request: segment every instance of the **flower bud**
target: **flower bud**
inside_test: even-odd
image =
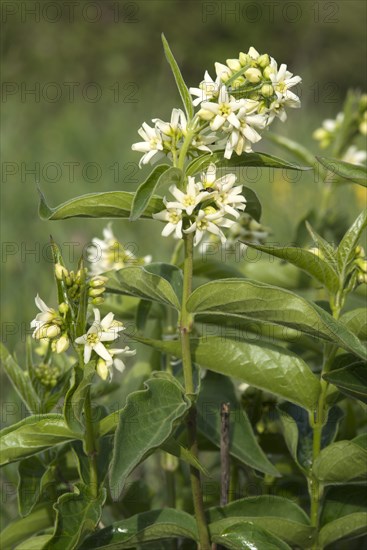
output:
[[[61,314],[65,314],[69,311],[69,307],[67,303],[65,302],[63,302],[59,304],[59,311]]]
[[[359,126],[359,130],[361,134],[366,136],[367,134],[367,120],[363,120]]]
[[[69,271],[63,266],[59,263],[56,263],[54,267],[55,271],[55,275],[57,279],[61,281],[65,278],[66,279],[69,275]]]
[[[52,324],[45,324],[41,326],[40,326],[36,332],[35,331],[34,338],[37,339],[42,339],[46,338],[48,339],[53,338],[59,335],[61,331],[60,327],[56,325]]]
[[[248,81],[254,84],[259,83],[262,78],[262,74],[260,70],[255,68],[250,68],[246,70],[244,74]]]
[[[90,280],[89,284],[92,288],[96,288],[103,287],[108,280],[108,277],[102,276],[96,276]]]
[[[316,140],[323,140],[327,138],[328,138],[329,134],[326,130],[322,128],[318,128],[313,132],[312,137]]]
[[[362,271],[363,273],[367,273],[367,260],[361,259],[363,258],[359,258],[355,260],[355,263],[361,272]]]
[[[102,380],[106,380],[107,379],[109,374],[109,370],[107,364],[105,360],[101,358],[99,358],[97,362],[96,370],[98,375],[99,375]]]
[[[203,209],[206,215],[209,215],[217,213],[217,210],[212,206],[208,206]]]
[[[273,95],[274,91],[273,86],[270,84],[264,84],[261,89],[261,94],[265,97],[270,97]]]
[[[367,274],[365,273],[359,273],[357,277],[357,280],[359,284],[367,284]]]
[[[265,69],[270,63],[270,59],[268,54],[264,54],[258,57],[260,58],[257,59],[257,63],[261,68]]]
[[[91,302],[92,302],[93,305],[99,305],[105,302],[104,298],[103,298],[99,296],[100,297],[97,297],[93,298]]]
[[[228,59],[227,58],[226,63],[231,70],[236,72],[240,70],[242,67],[240,61],[237,59]]]
[[[270,65],[269,65],[264,69],[263,74],[264,78],[269,80],[271,75],[275,73],[275,72],[274,68]]]
[[[204,120],[208,120],[208,121],[212,119],[215,115],[211,111],[203,109],[200,109],[197,114],[198,114],[199,117]]]
[[[104,287],[100,287],[102,288],[90,288],[88,292],[89,296],[93,298],[101,295],[105,292],[106,288]]]
[[[244,66],[248,65],[250,61],[250,57],[249,55],[242,52],[240,52],[239,57],[239,61],[242,66]]]
[[[66,333],[65,333],[56,341],[56,345],[55,352],[59,354],[66,351],[69,347],[70,343],[69,339]]]
[[[365,252],[363,247],[359,245],[355,248],[355,251],[356,257],[360,257],[364,258],[365,256]]]

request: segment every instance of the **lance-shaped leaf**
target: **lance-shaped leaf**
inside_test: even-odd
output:
[[[188,165],[187,172],[188,175],[193,175],[200,171],[203,171],[210,163],[214,163],[219,167],[226,168],[241,167],[249,167],[270,168],[296,170],[304,171],[312,169],[312,167],[298,165],[269,154],[263,153],[244,153],[240,155],[232,155],[231,159],[224,159],[224,150],[220,150],[211,154],[203,155],[194,160]]]
[[[346,233],[340,243],[337,250],[337,259],[339,270],[343,279],[348,272],[351,263],[355,257],[355,249],[363,231],[367,226],[367,207],[358,217]]]
[[[313,474],[321,481],[326,484],[341,484],[360,479],[367,479],[367,452],[366,448],[367,434],[356,438],[350,441],[338,441],[323,449],[313,465]]]
[[[29,514],[37,503],[42,491],[42,479],[46,472],[46,467],[42,461],[36,455],[20,461],[18,471],[19,478],[18,489],[18,504],[20,515],[24,517]]]
[[[114,273],[114,280],[110,278],[107,289],[107,292],[119,294],[125,294],[152,301],[155,301],[175,308],[180,310],[180,303],[177,295],[174,289],[166,277],[153,273],[154,267],[150,266],[144,267],[129,267],[119,270]],[[171,268],[177,272],[177,268]]]
[[[99,218],[130,218],[131,209],[134,197],[134,193],[119,191],[110,192],[94,193],[83,195],[65,202],[56,207],[52,208],[47,205],[45,198],[40,191],[40,197],[39,214],[42,220],[58,220],[76,217]],[[157,213],[164,209],[164,205],[161,197],[152,197],[144,213],[142,214],[142,218],[152,219],[152,213]]]
[[[276,287],[253,281],[241,279],[226,279],[207,283],[197,288],[188,299],[187,306],[188,310],[194,314],[205,313],[206,317],[211,313],[223,313],[236,315],[260,321],[270,322],[279,325],[295,329],[314,337],[333,342],[363,358],[367,357],[366,349],[356,336],[345,328],[343,324],[337,321],[323,309],[290,291]]]
[[[177,384],[167,379],[154,378],[145,382],[146,389],[133,393],[128,397],[126,405],[120,414],[118,427],[115,434],[114,451],[110,474],[110,484],[112,493],[115,499],[120,495],[127,477],[140,462],[153,450],[161,446],[172,434],[174,427],[174,423],[186,413],[190,406],[189,400],[185,397]]]
[[[21,543],[20,545],[16,546],[15,550],[39,550],[43,549],[52,537],[52,535],[37,535],[39,536],[32,537],[29,539]]]
[[[221,422],[220,411],[221,403],[225,402],[230,404],[229,431],[230,440],[229,445],[230,454],[239,460],[255,469],[275,477],[281,475],[267,458],[258,443],[255,437],[249,420],[245,412],[239,405],[235,393],[234,386],[229,378],[215,373],[208,372],[201,384],[201,388],[197,402],[198,426],[203,435],[218,447],[220,447],[221,431]]]
[[[349,486],[334,486],[329,488],[326,493],[322,509],[320,521],[321,527],[320,540],[324,546],[333,542],[341,538],[359,536],[365,534],[367,529],[367,512],[366,489],[363,485],[359,486],[347,485]]]
[[[45,530],[53,525],[54,519],[54,512],[51,506],[38,506],[31,514],[26,517],[13,521],[2,530],[1,535],[1,546],[3,550],[12,549],[20,542],[28,539],[37,533]],[[43,546],[39,546],[34,550],[39,550]]]
[[[345,394],[361,401],[367,404],[367,369],[364,362],[358,362],[354,361],[353,363],[345,367],[339,369],[335,369],[330,372],[323,375],[323,378],[333,385],[337,386],[340,391]]]
[[[349,311],[344,314],[340,317],[340,321],[351,331],[358,337],[362,340],[367,340],[367,313],[366,308],[357,308],[357,309]]]
[[[295,141],[280,135],[269,132],[264,133],[264,137],[275,143],[287,151],[299,158],[303,162],[305,162],[312,167],[315,163],[315,158],[313,154],[305,147],[299,143]]]
[[[313,444],[313,431],[310,425],[308,413],[303,409],[291,403],[283,403],[278,408],[284,437],[288,448],[293,458],[299,466],[304,472],[308,471],[312,464],[313,456],[312,448]],[[335,406],[328,411],[327,420],[322,430],[321,445],[321,449],[330,444],[335,439],[338,429],[340,420],[344,416],[342,411],[339,407]]]
[[[122,550],[135,547],[146,542],[157,541],[164,539],[183,537],[197,542],[198,538],[196,523],[195,518],[185,512],[169,508],[158,510],[154,510],[138,514],[113,524],[88,537],[81,546],[80,550],[104,549],[113,550]]]
[[[242,194],[246,197],[246,207],[245,212],[248,214],[258,222],[260,222],[261,217],[262,213],[262,207],[257,195],[253,190],[247,187],[243,186],[242,190]]]
[[[31,456],[54,446],[76,439],[80,439],[81,435],[70,430],[66,424],[62,415],[58,414],[41,415],[31,416],[7,428],[3,429],[0,433],[0,449],[1,465],[16,461]]]
[[[340,539],[344,539],[350,537],[356,538],[367,534],[367,512],[355,512],[355,513],[339,518],[325,525],[321,530],[319,536],[319,541],[323,548],[324,547],[331,544]]]
[[[96,361],[91,361],[82,369],[78,366],[73,369],[71,380],[71,385],[65,397],[64,404],[64,414],[65,420],[70,430],[78,432],[84,430],[84,424],[82,416],[82,413],[87,392],[91,385],[93,377],[95,373]]]
[[[280,539],[264,529],[255,525],[251,522],[247,522],[236,518],[232,525],[226,526],[221,521],[215,522],[209,526],[212,541],[221,545],[230,550],[252,550],[256,549],[277,550],[290,550],[290,546]]]
[[[238,338],[205,337],[191,340],[191,349],[193,361],[199,366],[227,376],[232,376],[258,388],[271,392],[310,410],[315,408],[320,390],[320,382],[302,359],[286,349],[263,342],[252,343]],[[137,335],[129,335],[134,339],[164,352],[178,357],[182,356],[181,345],[180,341],[165,341],[143,338]]]
[[[168,62],[170,66],[185,109],[187,117],[189,120],[193,118],[194,114],[194,108],[190,94],[182,76],[181,72],[167,41],[163,33],[161,36],[165,55]]]
[[[35,414],[41,412],[41,404],[39,398],[34,389],[29,376],[28,372],[24,371],[15,361],[4,345],[0,342],[0,355],[1,363],[14,388],[30,412]]]
[[[250,247],[275,257],[282,259],[298,267],[316,279],[320,283],[333,293],[337,291],[339,287],[339,279],[337,273],[329,263],[310,251],[302,248],[289,246],[279,247],[266,245],[262,245],[249,242],[244,243]]]
[[[367,185],[367,171],[366,167],[349,163],[341,160],[317,156],[316,159],[329,171],[344,179],[352,181],[366,187]]]
[[[99,521],[102,513],[102,509],[106,496],[106,491],[103,489],[97,499],[89,496],[87,487],[80,485],[75,487],[73,493],[66,493],[60,496],[55,506],[56,514],[56,521],[55,530],[53,536],[48,542],[43,550],[71,550],[77,548],[79,544],[87,534],[93,532]]]
[[[265,529],[275,536],[284,540],[291,545],[303,548],[307,548],[314,535],[314,530],[310,524],[310,520],[303,510],[296,504],[287,498],[271,495],[266,495],[262,496],[244,498],[233,502],[222,507],[214,507],[209,509],[206,513],[208,520],[212,525],[215,521],[217,526],[221,525],[224,528],[229,525],[242,520],[250,522],[254,525]]]
[[[181,170],[174,167],[168,167],[170,166],[165,164],[155,167],[146,180],[139,186],[135,194],[132,205],[130,218],[131,222],[137,220],[145,211],[156,190],[159,187],[169,183],[176,184],[180,181],[182,174]]]

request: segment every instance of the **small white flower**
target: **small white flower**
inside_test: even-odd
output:
[[[218,62],[215,62],[215,69],[217,76],[222,82],[226,82],[232,75],[232,70],[228,66]]]
[[[108,313],[101,321],[99,309],[93,309],[95,319],[86,334],[76,338],[75,342],[80,345],[84,345],[84,362],[89,363],[93,351],[103,359],[108,362],[112,361],[112,357],[107,349],[102,342],[110,342],[117,339],[121,330],[125,330],[120,322],[114,320],[114,313]]]
[[[214,193],[212,195],[217,207],[223,212],[225,212],[239,219],[240,214],[237,210],[244,210],[246,206],[246,200],[242,193],[243,185],[234,186],[237,177],[233,174],[227,174],[216,181]]]
[[[297,95],[290,91],[290,89],[302,81],[301,77],[295,76],[287,70],[287,65],[282,64],[279,69],[277,73],[270,74],[270,79],[273,87],[278,98],[278,100],[282,100],[285,105],[292,108],[296,108],[300,107],[300,100]]]
[[[178,208],[168,208],[156,214],[153,214],[153,218],[159,220],[168,222],[164,228],[161,235],[166,237],[170,235],[174,232],[174,236],[177,240],[182,238],[182,209]]]
[[[197,98],[193,100],[193,105],[196,106],[200,104],[201,102],[210,100],[218,95],[220,82],[220,78],[219,77],[214,81],[210,76],[208,72],[206,71],[204,76],[204,80],[200,83],[198,88],[190,87],[189,90],[190,94],[197,97]]]
[[[366,161],[367,157],[367,155],[366,151],[360,150],[358,150],[356,146],[352,145],[347,150],[344,154],[342,158],[342,160],[351,164],[359,165],[363,165]]]
[[[198,115],[205,120],[210,120],[210,126],[212,130],[216,131],[222,127],[227,122],[236,128],[240,128],[240,123],[236,114],[236,113],[243,105],[243,100],[237,100],[233,97],[229,95],[224,85],[220,89],[218,99],[218,103],[212,102],[203,102]]]
[[[220,238],[222,243],[226,242],[226,237],[219,227],[230,227],[234,221],[225,218],[222,211],[218,211],[211,207],[207,207],[199,211],[194,221],[188,229],[184,230],[185,233],[195,232],[194,241],[194,246],[198,245],[206,232],[216,235]]]
[[[234,150],[239,156],[244,152],[252,152],[252,144],[256,143],[261,140],[262,136],[257,130],[263,130],[267,124],[267,117],[263,114],[256,114],[256,110],[259,102],[250,100],[244,100],[244,106],[238,111],[238,118],[241,125],[237,128],[232,128],[230,135],[227,141],[224,156],[226,158],[230,159]]]
[[[195,183],[194,177],[188,177],[188,182],[186,192],[184,192],[177,188],[177,186],[171,186],[169,190],[170,190],[171,194],[175,197],[176,201],[172,201],[166,202],[167,209],[178,209],[184,211],[189,215],[191,215],[198,204],[204,199],[208,196],[208,192],[202,190],[199,184]]]
[[[135,143],[131,146],[133,151],[143,152],[144,154],[139,163],[140,168],[142,164],[148,164],[151,159],[156,156],[155,160],[157,160],[162,156],[162,152],[164,148],[163,143],[162,135],[161,131],[157,128],[150,127],[147,123],[144,122],[138,132],[144,141]]]
[[[186,129],[187,125],[187,121],[186,117],[184,113],[181,109],[173,108],[171,115],[171,119],[169,123],[156,118],[152,120],[155,124],[156,128],[166,136],[171,138],[174,137],[180,137],[180,134]]]
[[[59,325],[61,325],[62,321],[60,317],[56,311],[52,308],[48,307],[42,299],[37,295],[34,302],[40,311],[36,316],[31,322],[30,326],[34,329],[32,337],[36,339],[48,338],[52,338],[60,334],[61,330]]]

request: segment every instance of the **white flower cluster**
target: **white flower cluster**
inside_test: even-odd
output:
[[[131,265],[144,265],[151,262],[151,256],[146,256],[138,259],[132,252],[123,247],[123,246],[116,238],[112,230],[112,225],[108,224],[103,230],[104,239],[92,238],[92,244],[88,249],[88,260],[90,264],[90,270],[91,274],[96,276],[109,271],[115,271]]]
[[[70,343],[66,330],[64,320],[64,315],[66,311],[66,304],[63,303],[59,305],[59,310],[58,312],[54,309],[47,306],[43,300],[37,295],[34,302],[40,311],[32,321],[31,326],[34,330],[32,336],[35,340],[51,341],[52,350],[61,353],[67,350]]]
[[[261,132],[277,117],[284,121],[287,117],[285,107],[300,108],[300,99],[290,90],[302,80],[288,71],[285,64],[278,66],[277,62],[267,54],[260,55],[252,46],[246,55],[242,51],[237,59],[228,59],[225,64],[215,63],[216,78],[214,81],[207,71],[199,87],[188,89],[193,97],[193,106],[200,106],[195,122],[196,132],[190,145],[188,153],[193,156],[199,151],[211,152],[221,147],[225,148],[224,158],[231,158],[233,152],[239,154],[252,151],[252,145],[261,139]],[[153,118],[154,128],[145,123],[138,132],[144,141],[132,145],[133,150],[144,153],[139,165],[146,164],[152,159],[156,160],[170,154],[175,157],[183,139],[187,133],[187,120],[181,109],[173,109],[170,123]]]
[[[117,355],[131,356],[136,354],[136,350],[130,350],[127,346],[121,349],[105,347],[105,343],[111,342],[115,340],[119,337],[119,332],[125,329],[122,323],[114,319],[114,314],[110,312],[101,320],[99,309],[93,309],[94,315],[94,321],[86,334],[76,338],[75,343],[84,346],[84,362],[87,363],[91,360],[92,352],[95,352],[99,357],[97,364],[96,370],[99,376],[104,380],[112,377],[112,365],[121,372],[126,368],[121,359],[113,357]]]
[[[165,196],[164,201],[166,209],[159,213],[152,216],[156,219],[167,222],[162,232],[163,237],[173,234],[175,238],[181,239],[184,233],[195,232],[194,245],[198,244],[206,232],[217,235],[224,244],[226,238],[221,228],[229,228],[240,215],[240,211],[245,209],[246,198],[242,194],[242,185],[235,185],[236,179],[235,174],[228,174],[216,179],[216,165],[211,162],[206,172],[202,174],[200,182],[196,182],[194,177],[189,177],[187,187],[184,191],[174,185],[169,188],[174,200],[168,200]],[[227,216],[233,216],[233,220]]]

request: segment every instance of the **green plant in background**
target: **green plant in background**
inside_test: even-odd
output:
[[[344,538],[364,535],[367,517],[362,485],[367,473],[367,442],[359,407],[367,402],[365,308],[345,308],[367,279],[367,264],[360,240],[367,223],[367,211],[361,213],[335,246],[325,237],[325,190],[330,193],[345,180],[366,185],[366,168],[346,161],[358,131],[365,133],[365,98],[351,93],[338,123],[323,125],[322,145],[336,143],[332,159],[319,158],[323,182],[323,215],[310,213],[307,229],[314,246],[307,246],[303,227],[298,229],[298,246],[276,247],[264,244],[269,230],[260,224],[261,208],[256,192],[245,186],[235,172],[241,167],[305,170],[315,167],[315,158],[306,148],[290,140],[270,135],[266,130],[276,117],[286,120],[286,108],[300,107],[299,98],[291,89],[301,81],[267,54],[252,49],[216,66],[215,80],[206,72],[200,87],[188,89],[164,36],[163,46],[186,111],[174,108],[169,122],[153,118],[153,126],[143,123],[133,150],[143,153],[141,165],[162,160],[134,193],[122,191],[88,194],[51,209],[41,195],[40,214],[43,219],[58,220],[74,217],[152,219],[164,222],[162,235],[177,240],[170,263],[153,262],[151,257],[137,258],[118,242],[109,224],[102,240],[94,239],[88,254],[90,268],[81,260],[75,273],[65,266],[59,248],[52,242],[58,306],[51,309],[37,296],[39,312],[31,324],[36,348],[27,342],[26,370],[2,346],[2,361],[7,374],[31,415],[1,432],[1,464],[18,463],[18,496],[20,519],[7,526],[2,535],[2,547],[23,549],[94,548],[197,548],[208,550],[214,545],[230,549],[259,548],[292,548],[321,549]],[[240,243],[306,271],[309,287],[321,300],[243,276],[240,270],[208,257],[209,246],[234,247]],[[303,160],[305,167],[251,149],[265,135]],[[165,486],[154,499],[148,489],[153,482],[144,466],[160,452],[159,474],[164,473]],[[141,471],[144,495],[138,502],[129,497],[129,480]],[[124,400],[115,411],[109,395],[120,386],[113,380],[115,367],[120,373]],[[120,336],[136,343],[137,352],[126,345],[114,347]],[[122,360],[136,354],[137,362],[127,369]],[[141,348],[153,350],[145,360],[139,363]],[[343,427],[344,416],[352,418],[353,429]],[[220,409],[224,402],[230,412],[226,422]],[[221,492],[207,490],[210,484],[216,487],[221,476]],[[236,498],[241,486],[245,486],[245,498]]]

